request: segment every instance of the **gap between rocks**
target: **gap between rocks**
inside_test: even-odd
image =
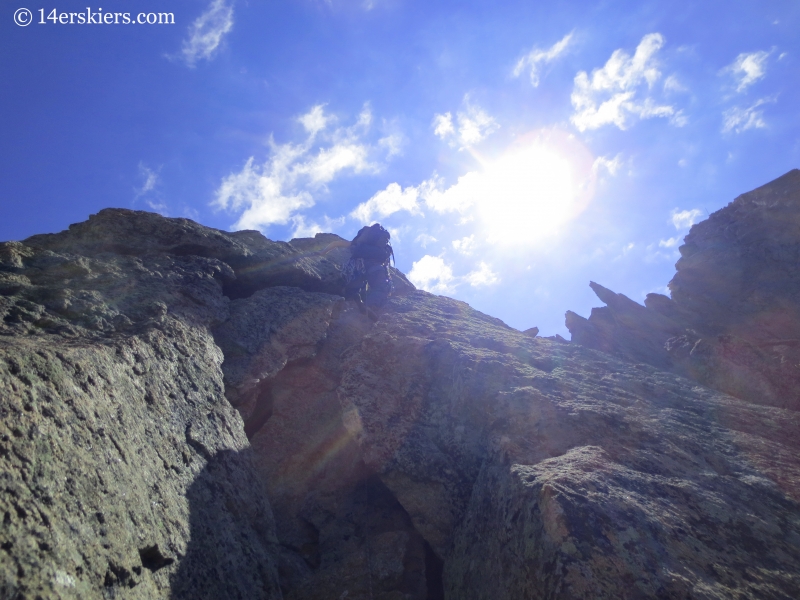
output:
[[[342,410],[337,394],[343,373],[343,355],[373,329],[371,323],[353,307],[327,295],[311,293],[294,288],[270,288],[232,302],[231,321],[216,328],[215,337],[224,354],[226,395],[243,416],[254,462],[265,483],[275,517],[280,553],[278,568],[285,599],[321,600],[333,597],[368,598],[399,591],[405,600],[443,599],[443,563],[417,529],[405,509],[374,472],[365,466],[357,443],[342,422]],[[244,386],[256,367],[270,374],[251,388],[228,389],[233,381]],[[291,347],[288,331],[294,340],[304,340],[303,350]],[[272,325],[252,323],[273,316]],[[277,310],[276,301],[291,303]],[[270,361],[283,364],[276,371]],[[253,340],[260,335],[260,345]],[[235,339],[241,333],[246,339]]]

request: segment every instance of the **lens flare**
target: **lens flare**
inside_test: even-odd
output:
[[[502,245],[531,245],[547,239],[562,230],[563,226],[583,211],[590,201],[594,191],[593,156],[575,137],[559,131],[547,131],[526,136],[496,159],[484,162],[484,169],[473,183],[477,188],[475,194],[477,214],[489,242]]]

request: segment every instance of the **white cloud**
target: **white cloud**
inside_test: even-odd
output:
[[[672,114],[670,118],[670,123],[677,127],[684,127],[689,122],[688,117],[684,114],[682,110],[679,110]]]
[[[620,49],[614,51],[604,67],[593,71],[591,77],[583,70],[576,75],[571,100],[576,113],[570,119],[580,131],[595,129],[608,124],[612,124],[623,130],[627,128],[631,115],[643,119],[655,117],[675,117],[680,114],[673,106],[657,103],[650,95],[641,100],[637,96],[642,89],[648,94],[660,77],[656,55],[664,43],[664,37],[658,33],[644,35],[632,57]],[[682,115],[672,123],[679,125],[685,122]]]
[[[290,186],[292,175],[286,167],[275,157],[262,167],[254,164],[254,157],[250,157],[241,172],[225,177],[217,191],[214,204],[223,209],[243,212],[234,226],[237,229],[259,229],[275,223],[286,223],[294,211],[314,206],[314,199],[308,191],[302,190],[292,193],[286,193],[285,188]]]
[[[531,83],[534,87],[538,87],[540,80],[540,67],[551,62],[561,55],[569,45],[573,35],[572,31],[548,49],[544,50],[536,48],[532,49],[529,53],[518,61],[513,71],[513,77],[519,77],[521,73],[527,69],[529,72]]]
[[[601,156],[594,160],[592,167],[593,172],[598,173],[602,169],[606,170],[610,176],[615,176],[621,167],[622,165],[622,154],[618,154],[613,158],[609,158]]]
[[[457,183],[446,189],[441,191],[442,180],[435,175],[428,183],[428,188],[423,197],[427,206],[438,213],[455,212],[463,213],[477,202],[484,191],[484,176],[481,172],[472,171],[458,178]]]
[[[403,187],[396,181],[373,194],[371,198],[355,207],[348,216],[363,223],[369,223],[397,213],[425,215],[437,222],[441,222],[433,213],[458,213],[452,224],[461,219],[460,225],[472,222],[471,226],[458,236],[453,235],[452,228],[441,234],[449,236],[438,242],[427,225],[407,235],[423,248],[433,246],[429,253],[456,259],[458,255],[469,256],[485,244],[537,246],[562,231],[564,225],[581,213],[591,200],[597,178],[591,167],[595,158],[574,136],[557,129],[512,145],[502,155],[482,162],[481,169],[466,173],[450,186],[434,172],[430,178],[415,186]],[[623,158],[619,155],[615,157],[602,157],[596,164],[594,170],[603,169],[615,174],[622,168]],[[469,277],[474,281],[493,281],[485,269],[480,269]],[[428,259],[417,267],[417,277],[423,279],[420,269],[442,263]],[[467,282],[466,276],[460,274],[456,279],[445,279],[448,286]],[[436,279],[431,285],[440,285]]]
[[[679,235],[665,240],[660,240],[658,244],[650,244],[646,246],[643,258],[644,262],[650,264],[659,263],[663,261],[673,261],[680,256],[677,248],[682,240],[683,236]]]
[[[224,178],[216,193],[214,205],[225,210],[241,213],[233,228],[240,229],[259,229],[274,224],[285,224],[300,210],[313,206],[315,202],[312,192],[325,191],[325,185],[344,172],[360,173],[366,171],[374,171],[376,167],[369,161],[370,147],[360,137],[359,131],[364,125],[363,112],[354,128],[337,128],[327,133],[327,129],[333,119],[325,115],[322,106],[316,106],[298,119],[304,126],[309,135],[304,142],[297,144],[277,144],[270,138],[271,155],[263,165],[256,164],[254,157],[250,157],[240,172],[231,174]],[[313,143],[321,133],[326,133],[323,146]],[[312,152],[312,143],[317,147]]]
[[[703,212],[699,209],[684,210],[672,209],[670,217],[670,222],[680,234],[665,240],[661,239],[657,245],[661,248],[674,249],[678,247],[684,238],[683,233],[687,232],[702,216]],[[674,254],[668,255],[654,251],[652,244],[648,249],[651,259],[662,258],[674,258]]]
[[[663,85],[663,89],[668,92],[684,93],[689,91],[687,87],[683,85],[676,75],[672,74],[666,78]]]
[[[435,172],[431,178],[415,186],[402,187],[397,183],[392,183],[365,202],[360,204],[350,213],[351,217],[365,223],[371,222],[375,216],[384,217],[405,210],[412,214],[422,214],[421,202],[436,213],[463,212],[473,205],[482,189],[474,184],[484,176],[477,172],[470,172],[458,179],[457,183],[445,190],[443,180]]]
[[[297,163],[293,168],[295,175],[307,175],[313,185],[323,185],[329,182],[342,170],[351,169],[357,173],[369,170],[371,166],[368,161],[368,147],[356,140],[341,141],[330,147],[320,149],[316,155],[303,162]]]
[[[701,210],[697,209],[685,210],[679,211],[678,209],[674,209],[671,214],[670,221],[678,231],[687,230],[691,228],[699,219],[703,214]]]
[[[470,147],[477,144],[499,128],[498,124],[495,119],[478,106],[470,102],[469,95],[465,95],[463,102],[464,110],[457,113],[457,128],[454,124],[452,114],[448,112],[441,114],[436,114],[433,121],[434,133],[442,139],[450,140],[451,145],[460,144],[461,148]]]
[[[141,187],[134,188],[134,202],[143,197],[148,207],[154,211],[165,216],[167,215],[167,204],[160,198],[156,188],[160,184],[159,170],[154,170],[150,168],[141,161],[138,166],[139,175],[141,182]]]
[[[417,287],[433,293],[452,293],[454,289],[453,284],[454,279],[452,269],[442,258],[429,255],[425,255],[420,260],[413,263],[412,268],[408,275],[409,280]]]
[[[464,146],[473,146],[498,129],[498,125],[494,119],[479,107],[470,105],[465,113],[458,113],[459,131],[459,138]]]
[[[368,129],[372,122],[372,114],[371,109],[369,103],[365,103],[365,104],[354,127],[357,128]]]
[[[438,239],[428,234],[420,234],[415,238],[415,242],[419,243],[424,249],[428,245],[437,241]]]
[[[317,233],[322,233],[334,231],[344,224],[346,218],[342,217],[333,219],[327,216],[323,217],[323,224],[321,225],[313,221],[307,223],[303,215],[296,215],[291,217],[294,228],[292,234],[292,238],[312,237]]]
[[[221,43],[225,35],[233,29],[233,4],[227,4],[225,0],[213,0],[208,7],[189,27],[187,39],[183,41],[181,52],[184,60],[189,66],[194,66],[198,60],[211,58]]]
[[[592,171],[591,166],[594,159],[582,144],[573,137],[557,132],[544,134],[523,144],[513,144],[501,155],[491,160],[484,160],[481,169],[463,174],[453,185],[445,186],[443,180],[435,175],[427,182],[428,188],[419,194],[427,209],[437,213],[460,213],[462,223],[475,220],[482,231],[480,240],[487,242],[503,244],[537,244],[557,232],[563,225],[582,212],[593,192],[596,179],[596,170],[603,161]],[[608,168],[614,169],[622,159],[606,159]],[[558,145],[552,143],[550,136],[559,141]]]
[[[159,177],[158,172],[151,169],[141,161],[138,166],[139,175],[142,180],[142,186],[135,189],[135,200],[154,190],[159,181]]]
[[[623,246],[615,257],[611,259],[614,262],[625,259],[629,254],[635,250],[639,251],[639,249],[634,242],[629,242]],[[594,252],[598,257],[602,256],[602,252],[600,253]]]
[[[388,158],[401,154],[404,141],[404,137],[400,134],[394,133],[383,137],[378,140],[378,145],[381,147],[386,149]]]
[[[742,53],[737,56],[733,63],[722,69],[722,73],[730,73],[736,81],[737,85],[736,91],[739,93],[743,92],[748,87],[765,76],[767,59],[772,52],[761,51],[750,53]]]
[[[455,134],[455,130],[450,111],[443,114],[435,114],[433,123],[435,135],[443,139],[444,139],[451,135]]]
[[[478,269],[471,272],[465,276],[466,281],[473,287],[486,286],[497,284],[500,280],[497,274],[493,272],[489,265],[485,262],[481,262]]]
[[[457,212],[463,213],[486,195],[488,182],[484,173],[473,171],[461,176],[454,185],[444,189],[443,180],[435,173],[427,180],[416,186],[401,187],[398,183],[391,183],[385,189],[378,192],[365,202],[361,203],[350,213],[351,217],[363,223],[370,223],[377,217],[385,217],[400,211],[406,211],[414,215],[422,214],[421,203],[424,202],[427,207],[437,213]]]
[[[294,227],[291,238],[303,238],[314,237],[318,233],[323,232],[323,228],[315,222],[306,223],[304,215],[298,215],[291,218],[294,225]]]
[[[324,105],[316,105],[307,114],[298,117],[297,121],[302,124],[306,131],[312,136],[314,136],[327,127],[332,118],[324,113]]]
[[[425,187],[425,183],[418,187],[409,186],[404,189],[397,183],[391,183],[385,189],[378,192],[367,201],[359,205],[351,212],[350,216],[366,224],[371,223],[374,216],[384,217],[405,209],[412,214],[420,214],[418,200],[420,192],[420,187]]]
[[[463,238],[459,240],[454,240],[452,243],[453,248],[458,252],[462,254],[467,255],[471,254],[474,250],[476,245],[475,240],[475,234]]]
[[[405,234],[411,230],[408,226],[404,226],[395,228],[387,225],[386,228],[390,235],[390,239],[395,243],[400,243]]]
[[[727,110],[723,114],[723,123],[722,132],[727,133],[732,131],[738,133],[751,129],[766,128],[766,123],[763,118],[763,110],[759,110],[759,107],[768,103],[773,103],[777,100],[773,97],[758,99],[754,104],[749,107],[745,108],[735,106]]]
[[[148,205],[153,211],[158,213],[164,216],[168,216],[168,207],[166,203],[162,201],[148,199],[146,201]]]

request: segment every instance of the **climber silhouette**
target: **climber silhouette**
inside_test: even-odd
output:
[[[346,300],[351,300],[356,302],[360,310],[368,315],[371,320],[378,320],[374,310],[383,306],[394,288],[389,270],[390,259],[394,258],[389,232],[377,222],[374,225],[362,227],[352,241],[338,240],[330,243],[321,253],[326,254],[335,248],[346,247],[350,249],[351,257],[344,267],[342,273],[345,280],[344,295]]]

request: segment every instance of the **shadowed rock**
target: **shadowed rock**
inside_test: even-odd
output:
[[[177,568],[171,574],[170,598],[177,600],[213,600],[224,598],[247,600],[254,598],[281,598],[277,564],[278,548],[273,517],[264,489],[257,478],[253,478],[251,451],[246,449],[241,451],[223,450],[215,454],[196,477],[186,493],[189,511],[189,542]],[[156,568],[164,562],[157,557]],[[143,557],[143,565],[147,566],[148,559]]]
[[[593,309],[588,320],[568,310],[565,321],[574,341],[583,345],[679,373],[710,387],[752,402],[800,410],[800,205],[800,170],[794,170],[774,181],[742,196],[704,221],[693,226],[680,249],[681,257],[676,265],[677,273],[669,284],[672,297],[648,293],[644,307],[593,282],[592,288],[607,306]]]
[[[332,239],[342,239],[330,234],[320,234],[315,238],[299,238],[290,243],[270,241],[257,231],[226,232],[200,225],[188,219],[178,218],[165,218],[153,213],[123,209],[104,209],[84,222],[72,225],[61,233],[36,235],[24,240],[26,246],[61,253],[91,257],[109,254],[142,258],[151,255],[193,256],[219,260],[232,269],[223,280],[226,295],[232,298],[246,297],[258,290],[274,286],[294,286],[309,291],[339,294],[343,285],[339,271],[349,255],[344,251],[340,251],[328,258],[316,254]],[[414,286],[398,271],[392,269],[396,279],[396,292],[400,294],[413,290]]]

